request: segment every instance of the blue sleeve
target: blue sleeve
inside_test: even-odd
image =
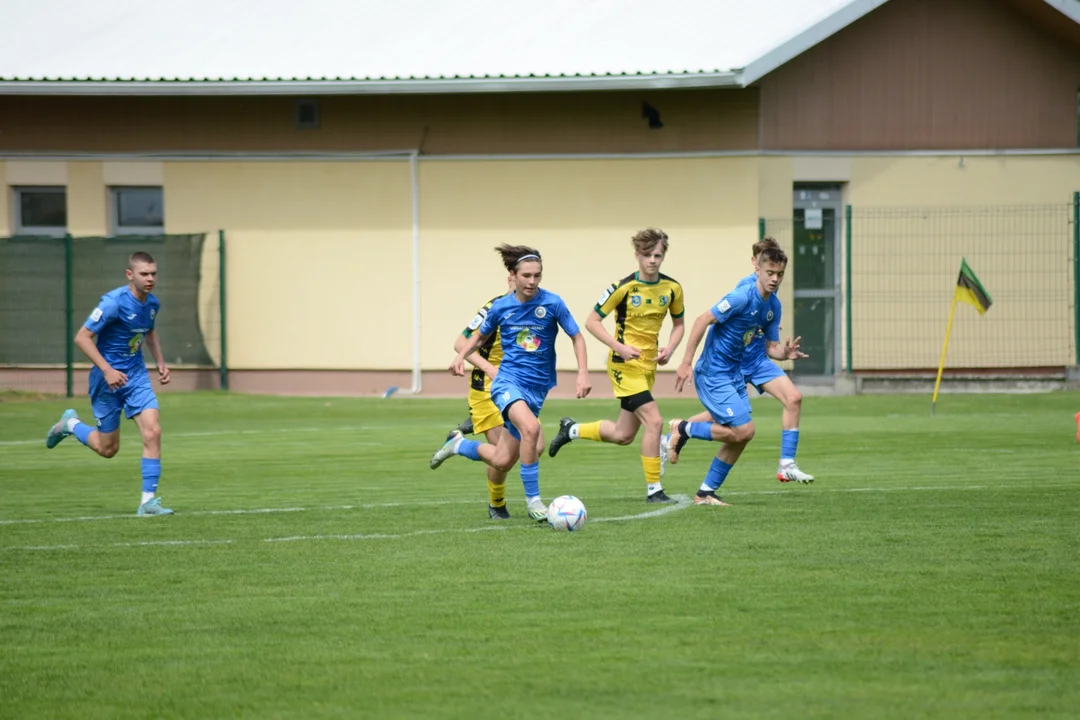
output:
[[[556,317],[560,326],[569,337],[574,337],[580,333],[580,329],[565,303],[561,298],[559,298],[556,313]]]
[[[743,310],[746,304],[746,298],[745,294],[736,290],[729,293],[718,303],[711,307],[711,311],[713,316],[719,324],[723,324]]]
[[[101,298],[98,305],[91,313],[83,325],[97,336],[110,322],[117,319],[119,315],[119,310],[118,305],[113,299],[106,295]]]
[[[764,335],[767,342],[779,342],[779,331],[781,316],[781,306],[778,300],[771,303],[774,311],[772,320],[767,323],[763,329]],[[775,296],[773,296],[772,300],[775,300]]]

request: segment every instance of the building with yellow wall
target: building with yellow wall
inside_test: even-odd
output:
[[[439,395],[465,387],[445,374],[455,336],[481,304],[505,287],[505,273],[491,248],[503,241],[537,246],[544,254],[545,287],[562,295],[581,322],[606,284],[634,271],[630,236],[647,225],[664,228],[673,242],[663,271],[684,284],[689,319],[706,310],[749,271],[750,246],[763,230],[776,235],[792,259],[782,292],[784,332],[803,336],[813,361],[794,369],[799,381],[828,381],[848,373],[922,372],[935,367],[960,258],[966,258],[996,299],[986,317],[961,315],[954,330],[949,367],[1057,373],[1078,364],[1074,192],[1080,189],[1077,104],[1080,85],[1080,9],[1074,0],[866,0],[718,2],[626,3],[607,16],[565,21],[571,0],[538,4],[509,26],[481,2],[434,8],[422,18],[396,17],[408,9],[326,0],[276,18],[272,4],[259,4],[266,25],[253,32],[240,8],[218,8],[209,24],[201,0],[173,19],[174,37],[142,40],[152,16],[67,4],[111,31],[81,34],[73,22],[57,54],[30,53],[16,25],[0,57],[0,223],[12,236],[33,234],[25,216],[34,192],[62,191],[66,212],[60,234],[99,236],[121,233],[119,199],[126,190],[161,192],[161,232],[226,236],[226,343],[207,330],[207,351],[216,364],[225,345],[231,388],[248,391],[378,393],[393,385]],[[203,245],[201,306],[216,302],[217,245]],[[590,367],[602,371],[604,348],[589,337]],[[561,369],[574,367],[569,343],[562,339]],[[391,29],[409,27],[407,52]]]

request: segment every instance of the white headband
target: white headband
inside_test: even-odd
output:
[[[518,259],[515,266],[519,265],[523,261],[531,259],[541,260],[540,256],[535,254],[526,254]]]

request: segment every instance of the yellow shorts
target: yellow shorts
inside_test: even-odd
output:
[[[469,389],[468,401],[475,434],[482,434],[489,430],[503,425],[504,421],[498,409],[491,399],[488,392]]]
[[[607,368],[608,374],[613,386],[615,397],[621,398],[652,390],[655,378],[655,370],[644,370],[638,366],[627,363],[608,363]]]

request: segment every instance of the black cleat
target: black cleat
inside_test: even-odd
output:
[[[510,513],[505,505],[498,507],[493,506],[489,504],[488,510],[490,519],[496,520],[505,519],[511,519]]]
[[[549,448],[549,456],[554,457],[563,446],[571,442],[570,429],[576,422],[570,417],[565,417],[560,420],[559,429],[556,435],[551,442]]]
[[[470,415],[455,428],[448,433],[447,437],[448,441],[455,431],[460,432],[464,437],[474,433],[474,424]]]
[[[649,503],[666,503],[675,502],[675,500],[666,495],[663,489],[651,494],[647,495],[646,502]]]

